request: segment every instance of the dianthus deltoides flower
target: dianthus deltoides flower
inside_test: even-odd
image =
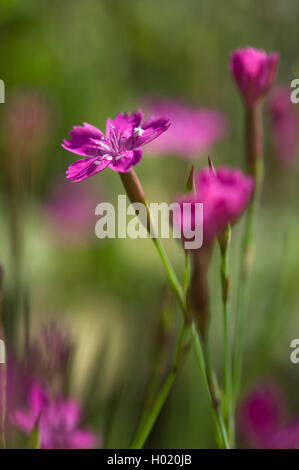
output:
[[[158,115],[168,116],[172,124],[168,132],[155,141],[147,148],[147,152],[153,154],[174,154],[186,159],[196,158],[205,153],[227,133],[227,120],[223,113],[216,109],[194,108],[189,107],[178,101],[162,99],[149,102],[151,112]]]
[[[267,95],[273,84],[276,75],[279,58],[279,53],[274,53],[268,54],[263,50],[256,49],[252,47],[247,47],[243,49],[239,48],[231,54],[230,64],[230,68],[236,83],[247,106],[250,107],[254,106],[260,99]]]
[[[299,449],[299,419],[297,418],[291,422],[286,422],[286,409],[284,397],[278,387],[269,382],[260,384],[254,388],[241,405],[239,412],[239,427],[243,438],[249,446],[254,448],[275,449]]]
[[[63,142],[62,147],[71,152],[86,157],[70,165],[67,171],[67,179],[77,182],[90,177],[108,167],[115,171],[123,173],[130,171],[131,167],[137,165],[142,157],[142,150],[139,148],[150,142],[167,130],[170,124],[169,120],[165,118],[150,118],[142,124],[143,114],[140,110],[131,114],[127,113],[119,113],[114,120],[108,118],[106,126],[106,132],[105,136],[98,128],[84,122],[83,126],[74,126],[70,133],[71,139]]]
[[[83,449],[92,448],[99,444],[99,440],[96,435],[85,429],[79,428],[79,424],[81,419],[81,408],[78,402],[72,399],[59,397],[55,400],[49,396],[42,386],[35,382],[31,387],[28,398],[28,407],[15,411],[11,417],[11,421],[25,433],[30,434],[38,422],[41,442],[41,447],[45,449]]]
[[[204,245],[212,242],[215,237],[219,236],[229,223],[234,223],[241,215],[245,210],[250,202],[254,184],[253,178],[245,175],[238,169],[233,169],[223,166],[213,171],[209,168],[202,169],[196,174],[195,181],[195,192],[177,199],[180,204],[182,217],[180,222],[182,230],[185,223],[193,230],[196,229],[194,216],[195,212],[195,203],[203,203],[203,235]],[[191,210],[190,214],[181,208],[185,202],[191,203]],[[174,223],[178,223],[180,214],[175,214],[175,218]],[[188,216],[188,220],[183,219]],[[191,214],[191,222],[189,219]]]

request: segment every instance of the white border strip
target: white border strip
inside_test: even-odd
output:
[[[0,364],[5,364],[6,360],[5,355],[5,345],[4,341],[0,339]]]

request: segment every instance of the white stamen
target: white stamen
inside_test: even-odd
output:
[[[115,129],[115,126],[114,125],[110,123],[111,124],[109,124],[112,129]]]
[[[105,156],[101,157],[101,159],[97,160],[94,162],[96,165],[100,165],[102,161],[106,160],[108,161],[112,161],[113,159],[113,157],[108,155],[107,156],[103,155]]]
[[[145,131],[139,126],[140,127],[135,127],[134,130],[134,137],[138,137],[142,136]]]
[[[122,154],[115,157],[115,159],[116,161],[124,157],[126,155]]]
[[[110,150],[109,146],[108,145],[103,143],[104,142],[100,142],[100,147],[106,150]]]

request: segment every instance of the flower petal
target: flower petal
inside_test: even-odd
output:
[[[50,399],[44,388],[39,385],[38,383],[34,383],[30,392],[29,399],[29,406],[35,417],[38,418],[40,414],[43,410],[49,406],[50,400]]]
[[[110,168],[115,171],[120,172],[128,172],[132,166],[134,166],[138,164],[142,157],[142,150],[138,149],[130,151],[127,151],[125,155],[118,160],[114,159],[112,163],[109,164],[109,168]]]
[[[137,135],[134,139],[132,143],[132,148],[137,148],[146,144],[150,142],[166,131],[169,127],[171,123],[168,118],[162,118],[156,119],[152,117],[144,123],[141,127],[143,131],[140,135]]]
[[[278,67],[278,62],[279,64],[280,57],[279,53],[270,53],[268,59],[268,67],[267,82],[265,87],[264,94],[267,94],[271,88],[274,82]]]
[[[97,158],[86,158],[79,160],[70,165],[66,173],[67,175],[67,179],[74,181],[72,182],[77,182],[88,178],[101,171],[109,165],[110,161],[105,158],[99,161]]]
[[[81,429],[83,430],[78,430],[72,433],[69,437],[69,448],[72,449],[90,449],[95,447],[95,446],[99,447],[101,443],[101,440],[94,434],[88,431]]]
[[[29,404],[28,408],[24,409],[23,408],[16,410],[13,414],[11,418],[11,422],[13,423],[26,433],[30,433],[33,429],[37,420],[42,413],[47,409],[50,403],[50,399],[43,387],[41,387],[38,383],[34,382],[30,391],[28,399]]]
[[[75,429],[79,423],[81,418],[81,408],[80,404],[76,401],[72,399],[62,400],[61,398],[61,413],[63,413],[66,429],[67,431],[71,431]]]
[[[139,110],[130,115],[128,112],[124,113],[119,113],[113,121],[109,118],[107,119],[106,130],[106,135],[108,139],[110,134],[111,129],[115,129],[117,133],[121,134],[128,130],[132,130],[136,127],[139,127],[142,121],[143,117],[143,111]]]
[[[228,128],[226,117],[223,113],[215,109],[198,108],[194,108],[187,106],[182,102],[171,100],[159,99],[161,100],[153,100],[149,101],[149,106],[153,114],[169,118],[171,122],[171,126],[168,131],[151,143],[147,149],[147,152],[152,155],[175,155],[186,159],[198,158],[208,151],[218,140],[222,139],[227,132]]]
[[[34,427],[36,422],[36,418],[31,411],[32,410],[19,409],[11,416],[10,421],[25,433],[27,434],[31,433]]]
[[[107,149],[101,147],[101,142],[104,137],[103,133],[95,127],[87,123],[83,123],[83,126],[74,126],[70,133],[71,139],[63,141],[62,147],[67,150],[78,155],[94,157],[107,153]]]
[[[244,439],[254,448],[269,448],[270,441],[279,431],[284,423],[285,411],[285,407],[284,398],[281,393],[280,389],[271,383],[264,383],[255,388],[247,397],[242,404],[240,409],[238,418],[240,431]]]
[[[274,433],[268,438],[267,448],[272,449],[299,449],[299,423],[297,419],[294,423],[290,424]]]
[[[277,69],[279,58],[279,54],[276,53],[268,54],[263,50],[256,49],[252,47],[247,47],[243,49],[239,48],[231,54],[230,68],[236,83],[248,107],[250,107],[254,105],[258,99],[263,98],[269,91],[273,84]]]

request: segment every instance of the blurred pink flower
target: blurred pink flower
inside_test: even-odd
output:
[[[275,152],[278,159],[282,162],[287,164],[292,163],[295,157],[297,142],[298,119],[297,115],[296,108],[290,99],[290,90],[289,86],[280,86],[275,88],[270,96],[269,105],[271,123],[273,130],[273,137]]]
[[[108,118],[106,126],[106,135],[92,125],[85,123],[81,126],[74,126],[70,133],[71,139],[63,142],[62,147],[73,153],[87,157],[77,161],[68,167],[67,174],[67,179],[77,182],[90,177],[108,167],[117,172],[128,172],[132,166],[137,165],[142,157],[142,151],[140,147],[148,143],[156,138],[168,129],[170,123],[168,119],[162,118],[157,119],[151,118],[142,124],[143,116],[142,111],[137,111],[131,115],[122,113],[118,114],[114,120]]]
[[[7,352],[6,377],[6,382],[7,398],[6,396],[8,414],[25,405],[29,391],[32,387],[32,383],[38,378],[52,390],[58,387],[60,389],[65,386],[65,380],[67,377],[67,369],[73,348],[73,344],[70,337],[69,331],[52,322],[43,325],[40,331],[36,336],[32,338],[27,352],[19,357],[9,348]],[[0,387],[1,385],[1,376],[0,378]]]
[[[50,113],[49,103],[44,95],[35,90],[18,90],[12,94],[5,107],[5,134],[6,144],[10,154],[16,155],[22,157],[23,159],[30,158],[40,153],[47,139],[51,125]]]
[[[253,390],[244,401],[240,407],[238,420],[241,434],[247,444],[254,448],[275,449],[294,449],[299,448],[299,418],[289,424],[286,423],[285,402],[279,388],[270,383],[265,383],[260,385]]]
[[[73,345],[68,332],[52,322],[48,324],[43,325],[40,332],[31,342],[27,354],[19,358],[9,349],[7,355],[6,380],[6,397],[8,414],[25,405],[29,391],[36,377],[53,390],[60,389],[64,386]],[[0,388],[1,386],[1,376],[0,378]]]
[[[11,421],[25,433],[30,434],[33,430],[36,424],[39,423],[39,428],[41,443],[41,447],[45,449],[77,449],[92,448],[96,446],[99,440],[96,435],[85,429],[79,428],[79,424],[81,419],[81,408],[78,402],[72,399],[65,399],[61,397],[53,400],[39,384],[35,383],[32,386],[28,396],[28,407],[17,410],[11,417]]]
[[[190,108],[178,101],[162,100],[155,100],[150,103],[150,111],[154,114],[159,115],[163,115],[169,118],[172,124],[168,132],[152,143],[146,150],[152,154],[174,154],[187,159],[197,158],[206,152],[226,134],[227,130],[227,121],[223,113],[217,110],[201,108]]]
[[[220,167],[214,173],[208,168],[199,171],[196,176],[195,181],[195,193],[184,196],[178,199],[182,209],[182,203],[187,202],[193,204],[191,211],[191,217],[194,217],[191,221],[191,227],[195,228],[194,212],[195,208],[194,203],[203,203],[203,232],[204,244],[209,243],[226,228],[229,223],[234,223],[246,209],[250,201],[254,185],[254,182],[252,178],[243,174],[241,170],[224,167]],[[179,218],[179,214],[175,215],[174,223],[178,223]],[[184,217],[182,217],[181,228],[185,224]],[[190,227],[189,219],[186,227]]]
[[[273,85],[277,70],[279,59],[279,53],[274,53],[268,54],[263,50],[256,49],[252,47],[247,47],[243,49],[238,49],[231,54],[230,65],[230,69],[243,98],[248,107],[254,106],[257,101],[267,95]]]
[[[95,208],[98,202],[97,197],[93,189],[86,185],[77,185],[75,188],[70,186],[65,180],[58,180],[52,185],[48,199],[45,204],[44,212],[46,220],[50,223],[50,227],[51,231],[55,236],[58,242],[64,245],[71,246],[83,244],[94,236],[94,216]]]

